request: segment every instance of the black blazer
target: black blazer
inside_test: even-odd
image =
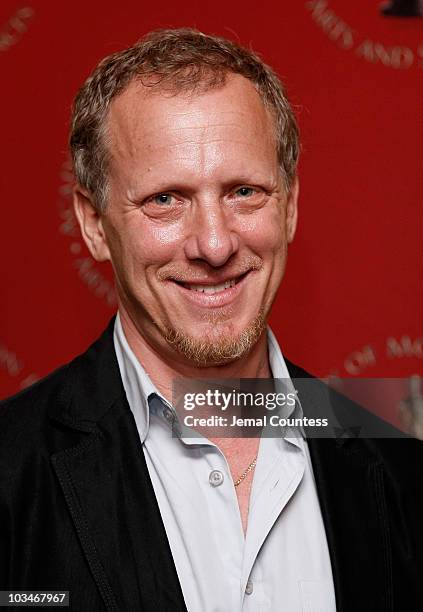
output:
[[[113,320],[103,335],[88,351],[29,389],[2,403],[0,409],[0,590],[70,590],[71,609],[79,612],[118,611],[179,612],[186,608],[133,416],[126,399],[113,346]],[[351,439],[309,439],[309,446],[330,553],[338,612],[411,612],[423,610],[423,495],[422,490],[423,444],[412,439],[369,440]],[[288,363],[292,378],[309,376],[302,370]]]

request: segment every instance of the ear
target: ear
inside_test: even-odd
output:
[[[286,220],[287,240],[289,244],[293,241],[295,234],[297,225],[298,213],[298,209],[297,205],[299,193],[299,182],[297,175],[294,180],[287,198],[286,216]]]
[[[103,226],[102,217],[95,206],[89,193],[78,184],[74,187],[73,196],[74,212],[79,224],[82,236],[91,254],[96,261],[109,261],[111,258]]]

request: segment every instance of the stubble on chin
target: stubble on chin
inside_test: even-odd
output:
[[[198,367],[208,367],[222,365],[236,360],[248,354],[258,341],[266,326],[266,314],[262,308],[259,313],[246,329],[234,337],[228,333],[228,326],[223,324],[228,318],[228,313],[207,313],[205,320],[216,326],[212,333],[206,335],[199,340],[174,326],[161,331],[166,342],[175,350]]]

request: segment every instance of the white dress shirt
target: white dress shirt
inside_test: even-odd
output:
[[[261,437],[251,491],[247,531],[244,535],[235,488],[226,459],[217,446],[205,438],[172,438],[169,414],[170,406],[156,388],[129,346],[117,315],[115,326],[114,341],[121,375],[130,407],[134,415],[151,479],[168,539],[188,612],[332,612],[336,610],[330,558],[307,443],[304,438]],[[288,371],[276,339],[268,328],[269,360],[273,377],[290,380]]]

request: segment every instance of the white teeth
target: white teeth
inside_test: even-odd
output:
[[[199,292],[208,293],[215,293],[229,288],[235,286],[236,281],[233,279],[217,285],[207,285],[189,284],[185,284],[185,288]]]

